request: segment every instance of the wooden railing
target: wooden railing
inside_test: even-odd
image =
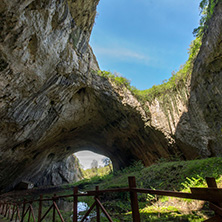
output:
[[[60,221],[64,222],[65,221],[57,204],[57,199],[62,198],[73,197],[73,214],[72,218],[73,222],[78,222],[78,212],[77,208],[78,198],[84,196],[93,196],[95,201],[86,213],[79,221],[84,222],[92,210],[96,207],[96,216],[97,222],[100,222],[100,211],[102,210],[108,221],[113,222],[111,217],[102,204],[100,200],[99,196],[105,193],[122,192],[130,192],[130,197],[132,213],[132,222],[140,222],[140,216],[138,204],[137,193],[144,193],[163,196],[169,196],[173,197],[191,199],[208,201],[211,209],[215,212],[215,216],[205,221],[206,222],[222,222],[222,189],[218,188],[216,182],[214,178],[206,178],[208,186],[207,188],[191,188],[191,193],[180,192],[137,188],[136,183],[135,177],[128,177],[129,187],[125,188],[121,188],[104,190],[99,190],[98,185],[94,191],[89,191],[85,193],[79,193],[77,187],[75,187],[71,195],[66,195],[58,196],[55,194],[50,198],[43,198],[43,195],[40,195],[40,198],[35,200],[24,200],[19,202],[13,201],[0,201],[0,214],[11,221],[14,219],[15,222],[42,222],[46,217],[52,210],[52,216],[51,221],[55,222],[56,214],[57,212]],[[44,201],[52,201],[52,203],[46,212],[43,214],[42,210]],[[33,208],[33,203],[37,203],[38,206],[35,212]]]

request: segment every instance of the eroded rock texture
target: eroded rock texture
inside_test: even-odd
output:
[[[47,170],[65,159],[73,153],[80,150],[90,149],[111,158],[115,168],[128,165],[134,160],[142,160],[146,166],[153,163],[160,157],[166,158],[172,155],[179,155],[185,159],[190,159],[198,156],[221,155],[221,101],[221,44],[222,40],[221,19],[221,3],[217,8],[216,12],[211,22],[211,27],[205,37],[203,46],[195,64],[191,88],[185,88],[185,93],[175,95],[176,100],[165,101],[168,106],[161,106],[160,101],[154,101],[149,107],[150,111],[143,107],[129,91],[123,87],[115,85],[103,77],[93,74],[92,70],[98,70],[98,65],[96,59],[88,43],[95,17],[98,0],[77,0],[73,1],[65,0],[27,0],[23,1],[15,0],[8,1],[1,1],[0,45],[0,120],[0,190],[6,190],[10,189],[23,179],[41,185],[40,177],[47,174]],[[163,107],[167,107],[173,104],[173,109],[163,112]],[[170,112],[171,120],[166,113]],[[185,99],[181,101],[181,94]]]
[[[190,83],[187,85],[181,85],[177,91],[178,92],[172,92],[165,96],[164,99],[155,99],[151,104],[147,104],[151,112],[151,125],[165,134],[172,142],[177,144],[186,156],[190,154],[190,158],[194,158],[194,151],[198,157],[222,156],[222,15],[222,1],[216,7],[213,16],[208,25],[208,29],[203,38],[203,42],[199,53],[195,61]]]
[[[65,183],[73,183],[78,181],[81,179],[83,179],[83,175],[80,168],[80,165],[77,158],[73,155],[72,155],[67,158],[66,158],[61,161],[56,162],[48,167],[42,175],[38,180],[37,186],[54,185],[59,185]]]

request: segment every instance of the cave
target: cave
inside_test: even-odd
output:
[[[111,170],[112,168],[112,162],[110,158],[106,156],[102,155],[92,151],[89,150],[91,149],[87,149],[87,150],[80,151],[73,154],[75,156],[78,158],[79,163],[81,170],[83,170],[92,169],[93,167],[100,168],[105,166],[106,165],[110,164]]]

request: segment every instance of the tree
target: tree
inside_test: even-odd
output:
[[[102,159],[102,163],[103,162],[105,167],[108,166],[109,166],[110,171],[112,171],[112,165],[111,167],[112,163],[110,159],[111,158],[106,157]]]
[[[93,160],[91,164],[91,168],[97,172],[98,166],[98,161],[94,159]]]

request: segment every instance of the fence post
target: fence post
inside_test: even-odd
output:
[[[43,195],[40,195],[39,203],[38,216],[38,222],[41,222],[42,206],[42,203]]]
[[[7,219],[9,219],[11,215],[11,203],[9,203],[9,208],[8,212]]]
[[[97,222],[100,222],[100,207],[98,203],[96,201],[96,208],[97,218]],[[99,196],[96,192],[95,199],[98,199],[99,197]],[[96,191],[100,190],[99,189],[99,186],[96,186]]]
[[[2,214],[3,204],[3,202],[1,202],[0,205],[1,206],[0,209],[0,214]]]
[[[53,199],[53,222],[55,222],[55,212],[56,208],[55,210],[55,204],[54,203],[56,200],[56,195],[55,193],[52,199]]]
[[[24,199],[23,204],[23,206],[21,218],[21,222],[23,222],[24,221],[24,217],[26,204],[26,199]]]
[[[27,203],[29,204],[28,210],[29,208],[28,213],[28,222],[30,222],[31,212],[31,207],[30,209],[31,203]]]
[[[131,204],[132,212],[133,222],[140,222],[140,218],[139,209],[138,203],[137,192],[135,191],[130,191],[130,196]],[[128,177],[129,187],[130,189],[135,188],[136,188],[136,181],[134,176],[130,176],[132,177]]]
[[[16,209],[15,204],[13,204],[13,208],[12,213],[10,220],[11,222],[13,220],[14,214]]]
[[[73,222],[77,222],[77,214],[78,212],[77,213],[78,201],[78,195],[77,197],[78,191],[78,187],[74,187],[73,192]]]
[[[2,214],[4,206],[4,203],[2,201],[1,204],[0,214]]]
[[[211,177],[206,177],[206,181],[209,188],[217,188],[217,184],[215,178]],[[216,202],[212,202],[215,204],[221,207],[222,207],[222,203]]]
[[[1,213],[2,216],[4,214],[5,202],[5,200],[2,204]]]
[[[2,214],[4,206],[4,203],[2,202],[0,202],[0,214]]]
[[[210,177],[206,177],[206,181],[209,188],[217,188],[217,186],[215,178]]]
[[[3,216],[6,217],[8,209],[8,202],[6,205],[6,208]]]
[[[17,220],[19,216],[19,211],[18,204],[16,204],[16,216],[15,221],[17,222]]]

